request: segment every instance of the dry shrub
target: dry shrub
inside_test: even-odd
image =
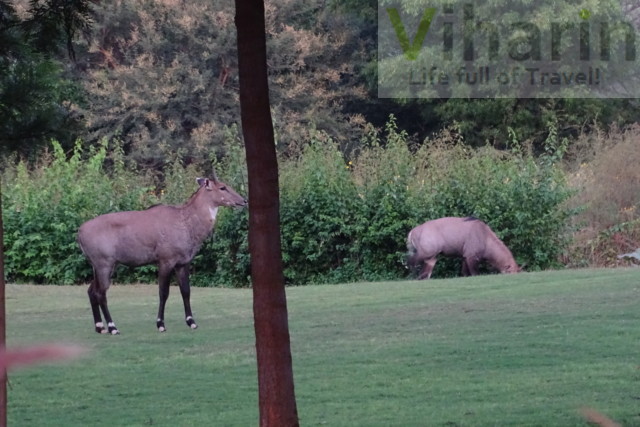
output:
[[[598,131],[580,137],[574,145],[571,160],[568,164],[571,187],[577,191],[570,203],[580,211],[574,218],[575,233],[573,246],[568,256],[567,263],[574,266],[604,266],[627,265],[630,261],[617,259],[618,254],[633,251],[640,246],[640,214],[637,209],[640,202],[640,175],[637,170],[640,163],[640,126],[636,125],[623,130],[614,127],[607,132]]]

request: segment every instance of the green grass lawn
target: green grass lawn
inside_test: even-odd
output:
[[[584,406],[592,407],[626,426],[640,426],[640,269],[584,270],[485,276],[470,278],[300,287],[287,289],[298,409],[301,425],[369,426],[588,426],[577,411]],[[111,311],[122,334],[118,336],[97,335],[94,330],[85,287],[69,287],[12,285],[7,287],[8,337],[11,346],[40,342],[71,342],[91,348],[90,355],[73,363],[29,368],[10,373],[8,424],[15,426],[247,426],[258,425],[256,372],[250,290],[193,288],[192,303],[199,329],[192,331],[184,324],[180,292],[174,286],[166,311],[167,334],[156,332],[157,285],[115,286],[109,292]]]

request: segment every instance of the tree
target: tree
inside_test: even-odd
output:
[[[209,1],[205,0],[150,2],[146,0],[133,0],[126,2],[102,2],[94,8],[94,35],[88,45],[78,49],[79,76],[88,92],[85,115],[88,131],[82,140],[91,143],[115,136],[123,141],[125,153],[139,164],[161,169],[179,152],[185,163],[206,164],[212,156],[223,157],[231,128],[240,122],[238,99],[238,73],[234,1],[230,0]],[[364,95],[362,85],[356,79],[359,59],[375,49],[373,41],[363,44],[359,29],[351,20],[336,12],[323,0],[265,0],[271,110],[279,152],[294,151],[320,129],[344,145],[358,141],[363,127],[356,109]],[[354,108],[342,113],[347,99]]]
[[[5,299],[4,259],[4,239],[2,215],[2,203],[1,179],[0,182],[0,348],[4,350],[6,346],[6,322]],[[0,425],[5,426],[7,425],[7,376],[5,367],[0,366]]]
[[[242,128],[246,147],[249,187],[249,247],[251,255],[254,317],[258,370],[260,426],[299,426],[295,397],[286,300],[282,263],[279,221],[279,203],[278,170],[270,108],[266,60],[266,42],[264,8],[263,0],[236,0],[236,20],[238,44],[238,63]]]
[[[30,17],[25,20],[19,18],[13,6],[8,1],[0,1],[0,154],[17,151],[26,155],[33,153],[39,147],[54,137],[67,146],[75,139],[74,133],[79,129],[81,121],[74,113],[72,105],[80,99],[78,87],[66,77],[62,63],[54,59],[60,44],[66,44],[69,54],[73,53],[71,42],[76,34],[76,29],[86,29],[88,22],[80,19],[82,8],[86,8],[87,1],[62,2],[58,0],[50,0],[43,3],[32,1],[28,12]]]

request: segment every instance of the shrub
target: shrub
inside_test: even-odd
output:
[[[558,266],[558,259],[567,243],[566,223],[573,212],[563,204],[570,195],[562,172],[557,165],[567,141],[558,142],[552,128],[547,141],[547,153],[537,158],[515,145],[512,152],[501,152],[492,148],[468,149],[453,133],[445,132],[414,152],[410,151],[410,140],[406,133],[398,131],[392,116],[384,132],[371,131],[363,148],[347,162],[331,138],[318,138],[296,159],[284,159],[281,163],[281,216],[286,279],[293,284],[322,283],[401,278],[408,274],[405,267],[406,235],[411,228],[425,221],[445,216],[475,216],[487,222],[512,250],[518,262],[534,270]],[[459,274],[459,263],[442,261],[436,272],[438,276]]]
[[[565,257],[565,262],[572,266],[603,266],[628,265],[628,261],[618,259],[616,255],[632,252],[640,246],[640,191],[640,177],[637,172],[637,166],[640,162],[640,127],[634,125],[624,130],[613,128],[607,132],[601,131],[581,135],[572,147],[567,167],[570,177],[569,182],[575,193],[568,204],[579,212],[571,222],[575,230],[575,238]]]
[[[32,164],[22,161],[13,166],[6,167],[3,173],[3,201],[6,253],[6,271],[8,280],[22,282],[68,284],[89,280],[92,273],[90,265],[83,256],[75,240],[78,227],[86,220],[108,212],[144,209],[155,203],[182,204],[196,190],[195,177],[207,175],[198,170],[202,167],[194,164],[183,165],[179,155],[165,170],[159,186],[155,174],[145,173],[125,163],[120,143],[110,144],[105,140],[95,148],[91,147],[85,152],[79,141],[68,156],[56,141],[52,141],[52,150]],[[192,279],[195,285],[208,286],[213,284],[242,286],[248,284],[247,216],[245,211],[222,209],[218,218],[215,237],[207,240],[193,262],[194,275]],[[228,147],[225,159],[215,165],[219,176],[241,193],[246,192],[246,174],[242,146],[237,144],[237,134],[230,128],[227,143],[236,145]],[[156,282],[156,266],[145,266],[134,269],[123,267],[118,268],[113,279],[120,282]]]
[[[13,170],[6,171],[3,181],[5,186],[3,193],[6,257],[6,273],[9,280],[42,283],[70,284],[87,278],[91,275],[90,265],[84,260],[75,240],[77,229],[82,222],[103,213],[141,208],[157,201],[151,188],[124,164],[122,153],[117,146],[107,154],[107,142],[103,141],[97,148],[90,148],[86,161],[82,160],[83,149],[78,141],[69,159],[58,143],[53,141],[53,151],[44,155],[36,164],[30,166],[24,161],[18,163]],[[106,162],[111,164],[111,174],[105,170]]]
[[[415,176],[415,168],[411,153],[408,147],[409,138],[405,132],[398,131],[393,115],[385,127],[385,135],[372,130],[369,135],[367,143],[355,159],[353,169],[353,177],[356,182],[361,199],[361,208],[354,220],[356,225],[352,255],[358,261],[361,277],[355,280],[369,280],[398,278],[406,275],[405,264],[406,235],[415,223],[416,213],[410,190],[411,183]]]
[[[213,235],[206,241],[201,250],[192,263],[194,272],[193,283],[197,286],[212,286],[245,287],[250,285],[250,261],[248,245],[248,209],[232,209],[226,208],[219,211]],[[214,161],[215,171],[219,178],[231,186],[240,194],[247,198],[248,183],[244,148],[238,135],[237,127],[225,128],[224,149],[225,157]]]
[[[510,152],[496,150],[489,147],[473,150],[466,147],[459,141],[451,141],[451,135],[445,135],[446,144],[437,140],[422,147],[416,155],[421,163],[416,181],[421,183],[415,190],[415,203],[422,212],[422,221],[444,216],[474,216],[486,222],[512,251],[519,264],[525,264],[530,271],[558,266],[559,257],[568,241],[567,222],[572,212],[563,205],[571,194],[565,182],[564,175],[557,164],[563,153],[566,142],[557,142],[552,131],[547,141],[548,153],[536,158],[517,147]]]
[[[352,274],[343,274],[352,268],[349,257],[354,225],[352,220],[357,213],[360,200],[346,164],[336,145],[326,135],[319,133],[297,158],[284,162],[280,175],[281,197],[281,220],[284,272],[287,282],[296,284],[345,281],[353,280]]]
[[[489,148],[471,149],[463,145],[456,133],[445,131],[414,150],[407,134],[398,130],[392,116],[383,132],[371,129],[360,147],[347,161],[337,142],[323,132],[314,132],[312,140],[295,154],[293,149],[280,158],[280,208],[284,273],[287,284],[328,283],[405,278],[406,236],[410,229],[426,221],[445,216],[475,216],[487,222],[512,250],[518,262],[534,270],[558,266],[558,258],[567,245],[566,227],[572,210],[565,202],[570,193],[558,163],[566,144],[557,140],[551,127],[545,155],[535,158],[515,142],[510,153]],[[107,212],[144,208],[156,202],[182,204],[195,189],[193,180],[208,161],[203,159],[199,165],[182,163],[180,155],[166,167],[158,186],[156,176],[126,166],[119,145],[105,142],[85,153],[78,142],[68,157],[55,141],[52,152],[31,166],[21,162],[3,172],[7,259],[7,273],[10,280],[43,283],[70,283],[87,280],[91,272],[74,239],[78,227],[85,220]],[[250,261],[248,251],[248,210],[221,209],[213,238],[207,240],[193,261],[193,285],[250,286]],[[212,166],[224,181],[246,196],[247,182],[243,147],[234,127],[225,129],[225,157],[212,159]],[[118,282],[155,281],[155,267],[119,271]],[[459,263],[442,261],[434,274],[439,277],[459,274]]]

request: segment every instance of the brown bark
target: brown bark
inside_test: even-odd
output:
[[[236,18],[242,128],[246,150],[249,184],[249,247],[251,259],[254,317],[258,370],[260,426],[295,426],[299,425],[295,397],[286,298],[282,268],[279,216],[278,168],[270,110],[266,58],[266,42],[263,0],[236,0]]]

